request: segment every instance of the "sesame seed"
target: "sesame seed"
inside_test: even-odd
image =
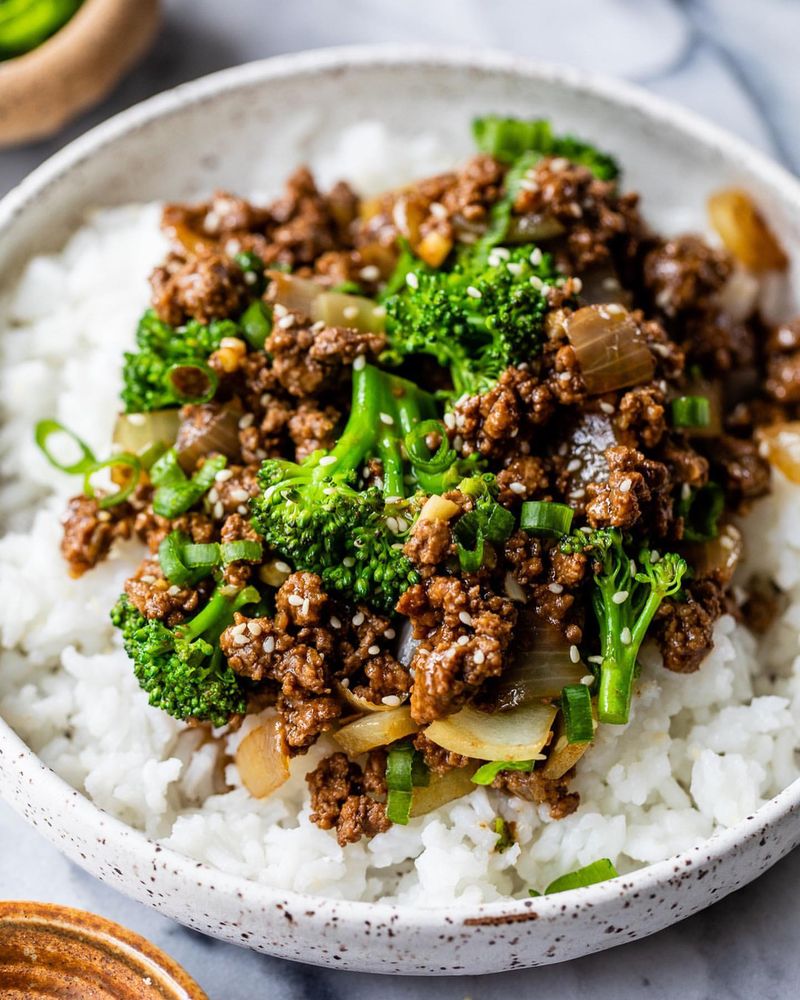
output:
[[[264,652],[268,654],[273,653],[275,646],[275,641],[274,637],[270,635],[266,637],[263,643],[262,647]]]
[[[353,305],[348,305],[342,310],[342,314],[344,318],[349,320],[353,320],[357,318],[359,314],[359,310],[357,306]]]
[[[568,445],[566,442],[562,442],[559,446],[557,454],[562,457],[566,455],[568,451]]]
[[[581,460],[576,458],[571,460],[566,467],[567,472],[575,472],[580,469],[582,464]]]
[[[531,285],[538,290],[542,290],[544,284],[541,278],[537,275],[532,275],[529,280]]]
[[[384,630],[383,635],[386,639],[390,640],[395,638],[396,634],[395,629],[390,627]]]
[[[587,658],[588,662],[594,663],[602,666],[603,660],[602,655],[593,655],[588,657]]]
[[[381,319],[386,317],[387,313],[386,308],[381,305],[374,307],[372,311],[374,317]]]
[[[418,276],[413,272],[409,272],[406,276],[406,284],[411,288],[415,290],[419,288],[419,283]]]
[[[531,265],[535,267],[540,265],[542,261],[542,252],[540,248],[535,248],[531,253],[529,258]]]
[[[409,525],[406,519],[402,517],[397,517],[398,528],[398,532],[402,533],[408,530]]]
[[[563,371],[558,374],[558,379],[562,382],[566,382],[570,381],[571,377],[571,373],[568,371]]]
[[[472,617],[469,613],[465,611],[461,611],[459,614],[459,620],[464,624],[468,626],[472,625],[473,621]]]
[[[180,593],[180,589],[177,585],[173,585],[168,588],[167,593],[170,596],[175,596]]]
[[[455,435],[452,441],[453,448],[457,451],[461,451],[464,443],[462,435]]]
[[[350,686],[350,679],[348,678],[343,678],[340,682],[341,687],[348,689]]]
[[[581,678],[580,683],[588,687],[592,686],[594,682],[594,675],[588,674]],[[598,658],[601,660],[603,658]]]
[[[625,478],[619,485],[619,489],[621,493],[625,493],[629,492],[632,486],[632,480],[629,478]]]
[[[651,550],[650,554],[650,558],[651,562],[656,563],[660,561],[660,553],[656,550]]]
[[[469,641],[469,637],[465,634],[458,637],[457,644],[461,646],[466,645]]]
[[[479,299],[482,297],[482,293],[478,289],[473,286],[468,286],[466,290],[466,294],[470,297],[475,299]]]
[[[358,627],[362,625],[365,619],[365,617],[363,613],[359,611],[352,618],[352,624],[354,627]]]
[[[343,626],[339,618],[335,616],[331,616],[329,620],[332,628],[339,629]]]
[[[578,277],[573,277],[572,280],[572,288],[576,294],[581,292],[583,287],[582,280]]]
[[[245,515],[249,513],[248,508],[246,504],[240,504],[236,509],[240,515]]]
[[[350,556],[345,556],[342,561],[345,567],[350,568],[355,565],[355,561],[354,557]]]
[[[384,412],[379,413],[379,417],[382,423],[388,426],[392,426],[394,423],[394,419],[391,415]]]
[[[681,489],[681,497],[684,501],[690,499],[692,491],[691,486],[687,483],[683,483]]]
[[[366,359],[364,355],[357,355],[353,362],[352,366],[354,371],[360,371],[365,367],[366,363]]]
[[[439,219],[446,219],[448,214],[445,206],[438,202],[430,202],[429,209],[430,214]]]
[[[262,630],[261,624],[257,621],[253,620],[247,624],[247,631],[253,636],[257,636],[261,634]]]
[[[258,277],[254,271],[249,270],[244,273],[244,279],[245,283],[251,286],[255,284],[258,279]]]
[[[542,283],[542,284],[539,290],[544,295],[548,295],[551,290],[551,286],[546,283]]]
[[[485,655],[481,649],[477,649],[473,656],[474,662],[477,664],[482,664],[485,660]]]
[[[253,425],[255,418],[253,413],[247,413],[240,418],[238,425],[240,429],[244,429],[248,428]]]
[[[620,634],[620,640],[622,644],[627,646],[631,644],[632,640],[632,636],[630,628],[625,627]]]
[[[507,270],[514,276],[518,276],[522,273],[523,269],[523,265],[518,262],[511,262],[506,265]]]
[[[621,590],[616,592],[612,596],[612,601],[614,604],[621,605],[628,599],[629,595],[629,591],[625,590]]]
[[[503,247],[500,246],[493,248],[493,254],[502,260],[508,260],[510,257],[510,249]]]
[[[569,656],[572,663],[578,663],[580,660],[580,653],[578,648],[575,644],[571,644],[569,648]]]
[[[443,418],[445,426],[449,429],[455,429],[455,415],[450,411],[445,413]]]
[[[380,652],[380,648],[376,645],[371,645],[367,651],[369,655],[373,656],[377,656]]]
[[[152,575],[143,575],[139,578],[141,582],[148,584],[152,584],[156,582],[156,578]]]
[[[327,487],[322,491],[324,495],[329,496],[334,495],[336,491],[333,487]]]
[[[508,487],[514,494],[522,495],[526,492],[526,488],[524,484],[520,482],[511,482]]]
[[[380,271],[378,267],[374,265],[366,265],[358,272],[361,278],[366,281],[377,281],[380,277]]]
[[[232,478],[233,474],[233,470],[225,468],[219,471],[215,476],[215,481],[219,483],[223,483]]]
[[[144,414],[138,413],[134,413],[127,415],[127,422],[135,426],[143,426],[146,422],[146,418]]]
[[[563,586],[556,582],[554,582],[548,585],[548,590],[555,594],[561,594],[563,591]]]
[[[106,510],[102,510],[97,513],[97,520],[103,522],[107,522],[111,520],[112,516],[110,512]]]
[[[224,515],[224,507],[221,501],[219,501],[213,505],[213,514],[216,520],[220,520]]]
[[[569,161],[563,157],[556,157],[550,163],[550,170],[554,173],[561,173],[569,167]]]
[[[490,266],[495,267],[499,266],[502,262],[500,258],[494,253],[490,253],[488,257],[488,262]]]
[[[386,524],[389,530],[394,534],[398,534],[400,530],[398,520],[396,517],[390,515],[386,519]]]
[[[296,594],[290,594],[288,597],[288,601],[289,605],[298,607],[303,604],[303,598]]]
[[[520,189],[532,193],[539,191],[539,184],[534,180],[527,178],[523,178],[519,183]]]
[[[250,641],[248,636],[243,634],[238,634],[233,636],[233,643],[238,646],[242,646],[246,644]]]
[[[308,615],[310,608],[310,597],[305,597],[302,603],[301,611],[304,616]]]
[[[383,696],[381,700],[382,704],[386,705],[390,707],[397,707],[401,705],[401,700],[399,696],[395,695],[386,695],[388,696]]]
[[[613,414],[615,411],[613,404],[602,400],[599,404],[601,411],[606,414],[609,415]]]
[[[636,576],[637,568],[635,560],[631,559],[629,563],[629,571],[631,576]]]
[[[279,319],[277,324],[279,328],[284,329],[288,329],[294,326],[296,321],[295,316],[290,313]]]
[[[319,466],[326,466],[335,464],[337,460],[335,455],[326,455],[319,460]]]
[[[318,333],[325,329],[326,325],[323,320],[319,320],[312,325],[310,329],[312,333]]]
[[[240,487],[230,491],[230,498],[233,502],[240,503],[246,503],[250,498],[250,494],[245,490]]]
[[[285,562],[281,560],[276,560],[273,564],[275,570],[281,573],[291,573],[291,567]]]
[[[572,499],[580,500],[586,496],[586,490],[581,487],[580,488],[573,490],[570,495]]]

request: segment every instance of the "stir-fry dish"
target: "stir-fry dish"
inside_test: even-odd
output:
[[[264,207],[223,191],[201,204],[168,204],[162,222],[173,248],[151,277],[152,301],[122,362],[122,408],[107,456],[98,459],[80,439],[75,461],[61,460],[53,439],[66,430],[53,420],[39,423],[36,439],[54,463],[85,480],[64,516],[63,554],[74,577],[90,571],[120,539],[140,538],[146,555],[110,613],[139,683],[154,705],[192,726],[237,727],[249,713],[261,719],[238,746],[236,760],[243,782],[255,797],[270,795],[288,778],[290,762],[328,733],[338,747],[308,774],[313,821],[348,844],[404,823],[484,785],[547,807],[557,819],[578,808],[569,782],[599,727],[625,725],[635,698],[643,643],[654,643],[667,671],[696,672],[712,648],[714,622],[727,611],[762,629],[777,598],[773,585],[732,585],[743,544],[736,520],[770,489],[770,461],[799,482],[800,321],[770,328],[760,317],[752,275],[786,268],[786,256],[746,192],[727,189],[709,200],[715,245],[695,235],[664,238],[648,228],[612,157],[573,137],[558,137],[547,122],[486,117],[473,123],[478,153],[460,168],[366,200],[342,182],[323,194],[305,167],[290,176],[284,196]],[[514,837],[502,820],[497,839]]]

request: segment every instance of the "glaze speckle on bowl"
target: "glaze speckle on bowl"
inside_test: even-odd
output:
[[[477,112],[550,115],[563,130],[605,135],[604,143],[626,163],[628,186],[643,191],[656,225],[681,208],[689,214],[688,225],[701,225],[700,207],[711,188],[736,183],[751,190],[770,218],[778,221],[779,237],[795,258],[800,257],[800,186],[784,172],[741,143],[693,118],[631,88],[499,56],[382,48],[311,53],[241,67],[180,88],[130,110],[74,143],[38,170],[0,204],[0,257],[8,279],[31,254],[58,248],[91,206],[198,196],[218,186],[251,190],[274,187],[288,167],[325,149],[348,123],[362,119],[382,119],[400,136],[434,128],[460,152],[465,150],[466,122]],[[66,854],[101,879],[194,929],[274,955],[337,968],[407,974],[487,973],[565,960],[650,934],[705,907],[756,877],[800,842],[800,784],[795,783],[748,818],[687,853],[605,883],[549,897],[507,901],[445,911],[340,901],[288,893],[218,871],[160,846],[100,810],[50,771],[5,724],[0,722],[0,791],[25,817]]]

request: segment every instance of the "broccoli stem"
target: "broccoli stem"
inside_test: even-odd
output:
[[[246,604],[257,602],[261,598],[255,587],[247,587],[232,595],[225,592],[223,588],[218,586],[203,609],[185,624],[177,627],[174,632],[182,639],[193,640],[202,636],[210,641],[216,641],[232,620],[234,613]]]

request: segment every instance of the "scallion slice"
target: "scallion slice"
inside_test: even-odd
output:
[[[150,470],[150,477],[153,484],[158,487],[187,481],[187,478],[179,463],[176,450],[172,447],[159,457],[153,464]]]
[[[221,563],[226,566],[230,563],[238,561],[259,562],[263,556],[263,547],[260,541],[243,539],[220,544]]]
[[[55,420],[46,419],[38,422],[35,428],[35,442],[50,464],[57,469],[68,474],[85,474],[97,461],[90,447],[74,433]],[[48,444],[50,437],[55,434],[64,434],[80,449],[81,457],[76,461],[69,463],[61,462],[52,452]]]
[[[265,343],[271,332],[272,324],[272,319],[266,304],[259,299],[252,302],[241,316],[240,322],[245,339],[251,348],[255,350],[263,350]]]
[[[404,791],[397,789],[389,789],[387,794],[386,809],[387,818],[393,823],[401,825],[407,825],[410,815],[412,796],[412,791]]]
[[[572,744],[589,742],[593,739],[594,733],[591,696],[588,686],[581,684],[564,686],[562,693],[561,703],[564,716],[566,736],[568,743]]]
[[[167,373],[166,378],[167,385],[174,395],[176,402],[192,404],[199,404],[209,402],[215,395],[219,381],[217,374],[207,365],[200,363],[178,364],[171,366]]]
[[[153,509],[156,514],[172,519],[196,504],[211,487],[218,472],[225,468],[227,461],[224,456],[214,456],[208,459],[189,481],[177,463],[177,456],[172,452],[168,452],[156,462],[151,471],[151,477],[158,486],[153,498]]]
[[[520,527],[528,533],[558,537],[569,533],[574,515],[573,509],[567,505],[549,501],[527,501],[522,504],[520,518]]]
[[[241,251],[234,256],[234,260],[244,274],[245,282],[254,296],[260,297],[264,293],[266,286],[265,263],[259,255],[251,251]]]
[[[184,546],[182,554],[184,564],[190,568],[213,568],[219,565],[221,560],[220,547],[219,543],[213,542],[211,543],[189,543]]]
[[[556,893],[590,885],[618,877],[618,872],[608,857],[593,862],[573,872],[565,874],[552,882],[546,889],[546,894]]]
[[[490,785],[501,771],[511,771],[530,772],[533,768],[534,763],[531,759],[526,761],[491,761],[483,765],[476,770],[471,779],[475,784],[482,785]]]
[[[703,396],[683,396],[672,400],[672,416],[673,426],[680,428],[700,428],[709,427],[711,420],[711,410],[709,398]]]
[[[84,475],[83,492],[88,497],[94,497],[94,488],[91,481],[93,475],[102,469],[120,467],[131,470],[126,475],[125,480],[114,493],[102,497],[97,504],[100,509],[106,509],[125,501],[135,490],[140,480],[142,472],[141,460],[135,455],[128,453],[120,453],[105,460],[96,462],[86,470]]]
[[[387,816],[391,822],[404,826],[408,823],[412,801],[413,787],[428,784],[429,774],[421,758],[410,743],[399,743],[388,750],[385,775],[388,792],[386,806]]]

